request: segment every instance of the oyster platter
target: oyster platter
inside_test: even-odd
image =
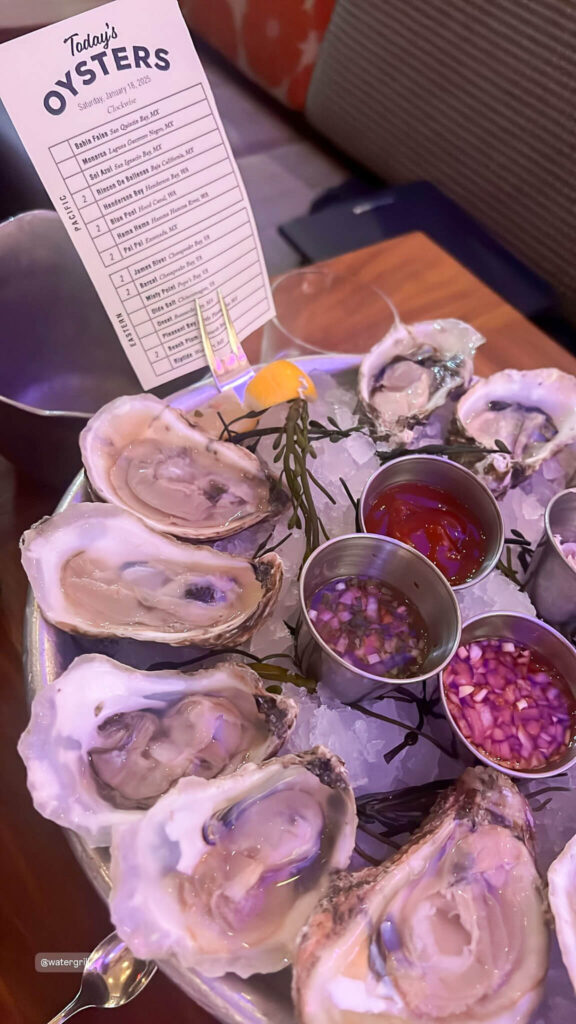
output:
[[[505,370],[483,380],[474,375],[474,354],[485,339],[459,320],[396,325],[365,357],[314,356],[262,366],[240,396],[203,384],[164,402],[148,393],[117,398],[93,416],[79,438],[84,467],[53,515],[30,527],[21,539],[22,561],[31,586],[26,625],[26,661],[32,712],[19,746],[36,810],[65,828],[83,867],[109,905],[112,924],[138,957],[153,961],[219,1021],[245,1024],[572,1024],[576,1016],[576,546],[576,513],[552,530],[550,509],[576,492],[576,378],[555,369]]]

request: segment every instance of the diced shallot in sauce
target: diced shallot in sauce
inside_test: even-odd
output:
[[[331,581],[320,588],[311,599],[308,612],[316,630],[327,645],[342,658],[359,670],[383,677],[404,679],[418,676],[427,657],[429,644],[427,631],[423,619],[416,608],[399,590],[375,578],[363,576],[351,576]]]
[[[444,672],[443,683],[449,709],[458,727],[468,742],[482,753],[506,767],[518,770],[532,771],[552,765],[565,753],[572,739],[576,722],[576,702],[566,681],[542,656],[524,646],[508,640],[484,639],[460,648]]]

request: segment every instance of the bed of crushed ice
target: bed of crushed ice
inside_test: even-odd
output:
[[[405,731],[339,703],[320,682],[317,693],[311,696],[302,688],[286,684],[283,691],[299,704],[299,717],[285,751],[300,751],[321,743],[343,757],[356,795],[401,789],[437,779],[454,779],[473,759],[462,746],[457,761],[423,738],[387,763],[384,755],[403,741]],[[318,456],[313,471],[337,501],[334,506],[322,493],[316,490],[316,507],[330,537],[355,531],[355,512],[338,479],[344,478],[354,498],[358,498],[366,481],[380,465],[371,439],[359,433],[335,443],[327,441],[315,445]],[[501,503],[507,537],[512,529],[518,529],[535,547],[542,534],[544,510],[551,497],[566,486],[576,469],[576,451],[567,450],[548,462],[520,487],[508,492]],[[295,621],[298,610],[297,575],[304,549],[302,534],[297,531],[278,550],[286,567],[283,589],[274,617],[264,624],[252,641],[251,652],[260,656],[292,651],[291,637],[282,620]],[[543,872],[576,830],[576,791],[554,793],[547,806],[535,814],[538,864]],[[486,579],[457,593],[463,620],[494,609],[536,614],[528,596],[499,571],[493,571]],[[335,418],[342,429],[357,424],[355,371],[345,371],[340,375],[314,374],[318,398],[311,406],[310,417],[325,423],[329,415]],[[573,1024],[575,1008],[574,996],[554,940],[549,970],[546,997],[534,1019],[534,1024]],[[443,441],[454,410],[449,402],[424,425],[416,430],[411,447]],[[416,723],[416,708],[388,697],[383,700],[363,699],[363,705],[400,721]],[[262,525],[221,544],[229,550],[253,551],[265,531]],[[444,720],[429,719],[425,727],[448,747],[451,729]],[[287,515],[277,524],[269,545],[279,542],[286,534]],[[272,465],[271,441],[264,439],[258,451]],[[282,411],[273,409],[261,423],[281,421]]]

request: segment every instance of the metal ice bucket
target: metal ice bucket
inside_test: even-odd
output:
[[[89,277],[56,212],[34,210],[0,224],[0,453],[36,478],[64,488],[81,466],[77,436],[91,414],[112,398],[142,390]],[[156,394],[167,394],[197,378],[198,374],[155,390]]]

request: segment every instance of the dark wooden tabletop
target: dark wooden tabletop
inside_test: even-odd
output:
[[[19,563],[18,540],[25,527],[53,510],[61,494],[21,476],[5,461],[0,459],[0,685],[2,689],[0,760],[0,876],[2,888],[0,940],[0,1024],[44,1024],[75,995],[80,976],[68,973],[37,973],[34,959],[38,952],[57,954],[88,952],[112,929],[106,908],[92,889],[74,859],[63,832],[35,813],[25,786],[25,773],[16,751],[17,739],[27,723],[27,712],[22,670],[22,623],[27,583]],[[576,373],[576,360],[535,328],[422,234],[413,234],[331,261],[339,270],[379,284],[396,303],[405,321],[449,315],[467,320],[488,336],[488,344],[478,353],[477,368],[482,374],[505,366],[529,367],[555,365]],[[209,1024],[213,1019],[163,977],[157,973],[145,993],[128,1006],[115,1011],[87,1010],[86,1024]],[[258,356],[253,344],[250,350],[253,360]]]

